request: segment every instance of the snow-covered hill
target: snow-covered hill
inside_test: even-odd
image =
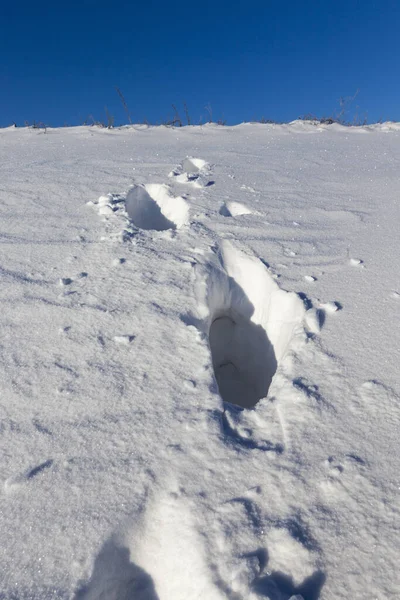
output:
[[[109,130],[86,127],[48,130],[0,129],[0,261],[1,319],[0,342],[0,599],[5,600],[259,600],[387,600],[399,597],[400,509],[399,493],[400,355],[400,127],[394,123],[356,129],[297,122],[283,126],[248,124],[235,127],[208,126],[177,129],[137,127]]]

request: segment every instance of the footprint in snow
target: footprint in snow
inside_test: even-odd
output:
[[[367,498],[369,494],[367,491],[371,483],[368,478],[369,467],[368,462],[358,455],[354,453],[350,453],[340,456],[330,456],[324,461],[323,466],[325,473],[318,486],[325,497],[325,501],[332,505],[339,504],[343,507],[343,503],[351,502],[351,498],[355,498],[361,493]]]
[[[188,223],[189,219],[189,205],[181,196],[172,196],[167,186],[162,184],[147,184],[145,185],[135,185],[129,190],[125,201],[126,211],[133,224],[140,229],[147,230],[165,231],[171,229],[178,229]]]
[[[304,524],[296,516],[282,520],[267,519],[258,506],[263,497],[256,498],[263,490],[256,487],[235,498],[216,507],[213,518],[214,542],[217,548],[224,549],[224,554],[230,557],[226,562],[230,569],[220,568],[220,577],[232,594],[240,594],[240,597],[248,597],[249,586],[261,596],[277,600],[291,600],[318,599],[325,580],[325,574],[320,568],[320,554],[319,547]]]
[[[105,543],[94,563],[93,571],[89,581],[81,586],[73,600],[120,600],[124,599],[141,600],[185,600],[199,598],[210,600],[220,600],[222,594],[215,583],[203,537],[198,531],[197,514],[179,493],[159,489],[156,497],[150,497],[140,516],[134,520],[131,527],[125,529],[123,534],[116,535]]]
[[[284,452],[284,446],[279,436],[281,432],[281,425],[277,420],[276,411],[268,411],[269,418],[267,423],[262,419],[253,411],[243,411],[236,406],[226,404],[224,412],[220,418],[221,430],[225,443],[236,448],[239,446],[246,449],[255,449],[280,455]]]
[[[126,599],[131,598],[137,600],[159,600],[152,578],[147,572],[132,561],[129,548],[111,537],[103,546],[94,563],[93,571],[90,580],[85,584],[81,584],[74,596],[74,600],[98,600],[102,598],[112,600]]]
[[[262,515],[257,503],[253,501],[252,494],[246,491],[244,494],[215,506],[213,512],[210,516],[209,533],[210,542],[214,549],[213,554],[221,554],[224,558],[219,565],[218,572],[221,583],[226,590],[228,598],[249,598],[249,587],[264,569],[267,562],[265,551],[262,547]]]
[[[195,187],[202,188],[212,185],[214,182],[210,181],[208,177],[211,172],[211,167],[209,163],[199,158],[188,157],[183,160],[181,164],[176,167],[169,173],[169,177],[174,178],[176,182],[184,184],[189,184]]]
[[[257,592],[270,598],[274,598],[294,600],[315,599],[319,598],[326,576],[320,565],[321,561],[319,547],[302,522],[295,517],[282,520],[266,528],[264,537],[265,549],[265,561],[264,570],[256,580],[253,587]]]
[[[269,388],[278,366],[296,337],[304,334],[303,321],[305,314],[305,304],[298,295],[281,289],[260,260],[234,249],[229,242],[224,242],[221,248],[218,265],[210,265],[207,272],[201,275],[202,281],[198,284],[200,325],[208,336],[215,376],[221,397],[224,401],[246,408],[253,408],[258,401],[267,396]]]

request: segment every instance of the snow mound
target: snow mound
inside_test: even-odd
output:
[[[294,293],[289,293],[280,289],[263,264],[258,258],[248,256],[237,250],[228,242],[223,242],[220,254],[220,267],[212,265],[202,287],[205,328],[208,334],[214,370],[220,393],[224,401],[246,408],[254,407],[259,400],[267,396],[270,385],[279,365],[284,358],[293,338],[299,333],[303,333],[302,323],[305,313],[304,302]]]
[[[189,207],[187,203],[183,198],[171,196],[167,186],[162,184],[147,184],[145,185],[135,185],[129,191],[125,201],[127,213],[135,225],[141,229],[162,231],[170,229],[179,229],[189,221]]]

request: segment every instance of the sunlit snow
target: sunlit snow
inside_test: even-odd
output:
[[[0,130],[0,277],[1,284],[0,387],[0,598],[15,600],[389,600],[400,596],[398,565],[400,553],[399,516],[400,331],[399,320],[400,127],[394,123],[358,128],[297,122],[285,125],[244,124],[236,127],[203,126],[176,128],[135,126],[112,130],[89,127],[40,130],[11,128]]]

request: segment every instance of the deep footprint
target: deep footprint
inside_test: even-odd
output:
[[[241,406],[250,407],[255,405],[259,400],[267,395],[272,378],[276,371],[277,363],[274,349],[264,329],[260,326],[253,324],[249,318],[243,314],[234,314],[230,312],[228,316],[219,317],[213,321],[209,333],[209,339],[215,373],[220,394],[224,400]]]
[[[179,228],[188,222],[188,218],[189,210],[186,201],[180,197],[174,197],[170,195],[167,186],[159,184],[148,184],[144,186],[136,185],[129,190],[125,201],[127,214],[134,224],[140,229],[162,231]]]
[[[236,250],[229,244],[225,242],[220,253],[221,268],[213,266],[209,270],[206,283],[204,300],[208,315],[203,324],[208,334],[215,375],[221,397],[225,401],[246,408],[253,408],[261,398],[266,397],[273,378],[295,335],[303,332],[302,323],[305,312],[304,304],[297,295],[280,289],[260,260],[246,255]]]

